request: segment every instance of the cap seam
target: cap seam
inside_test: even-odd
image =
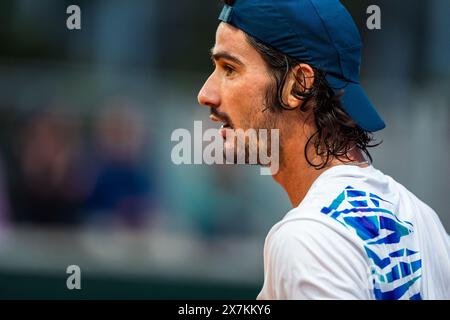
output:
[[[276,1],[277,0],[272,0],[271,2],[273,7],[281,17],[283,19],[284,23],[289,29],[292,33],[296,35],[297,38],[301,38],[300,36],[291,26],[286,20],[284,16],[276,5],[274,5],[274,1]],[[298,45],[306,52],[307,52],[309,62],[310,61],[312,61],[312,56],[310,53],[310,49],[309,51],[306,47],[299,43]],[[306,62],[304,61],[298,61],[301,62]]]
[[[309,0],[308,0],[311,5],[319,18],[322,25],[325,30],[327,36],[329,41],[330,42],[337,53],[339,57],[339,62],[340,70],[342,71],[344,70],[342,64],[340,51],[339,51],[331,37],[327,27],[326,26],[323,19],[319,13],[313,1]],[[347,79],[344,80],[348,81]]]

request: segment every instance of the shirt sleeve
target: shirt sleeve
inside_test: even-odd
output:
[[[296,299],[300,300],[321,299],[372,299],[369,277],[370,273],[363,247],[342,225],[333,226],[313,220],[299,220],[286,223],[267,238],[264,255],[265,280],[263,288],[257,299],[279,299],[283,300]]]

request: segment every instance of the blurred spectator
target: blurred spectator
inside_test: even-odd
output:
[[[27,222],[44,225],[72,225],[80,221],[78,212],[84,194],[81,167],[81,148],[78,130],[74,122],[68,116],[50,110],[31,117],[24,126],[19,133],[19,145],[17,161],[17,179],[13,183],[13,199],[14,219],[19,222]]]
[[[151,164],[146,157],[146,137],[144,128],[143,117],[138,111],[127,106],[117,105],[115,101],[102,112],[95,127],[93,167],[94,177],[94,186],[87,204],[89,213],[88,222],[95,224],[110,224],[128,227],[141,227],[146,226],[156,203],[154,177],[150,168]]]

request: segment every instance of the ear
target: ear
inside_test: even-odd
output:
[[[301,63],[295,66],[289,74],[286,80],[285,85],[283,89],[283,102],[287,104],[291,110],[299,107],[303,104],[303,100],[299,94],[304,93],[311,89],[313,85],[314,81],[314,71],[310,65]]]

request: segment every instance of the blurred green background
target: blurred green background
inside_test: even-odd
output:
[[[194,120],[208,121],[209,110],[197,106],[197,93],[212,68],[209,58],[221,5],[219,1],[204,0],[167,2],[152,0],[107,0],[73,1],[51,0],[0,0],[0,198],[0,298],[125,298],[206,298],[255,298],[263,282],[263,243],[269,228],[287,213],[291,205],[283,191],[270,177],[260,176],[258,168],[242,166],[175,166],[171,160],[171,132],[178,128],[192,129]],[[436,211],[449,232],[450,146],[450,0],[377,1],[345,0],[345,4],[357,23],[363,39],[362,83],[387,123],[387,129],[376,136],[383,144],[372,151],[374,166],[397,179]],[[66,285],[66,267],[73,264],[80,266],[82,273],[81,290],[67,290]],[[66,8],[72,4],[80,5],[82,29],[71,31],[66,28]],[[382,30],[366,29],[367,7],[373,3],[381,7]]]

